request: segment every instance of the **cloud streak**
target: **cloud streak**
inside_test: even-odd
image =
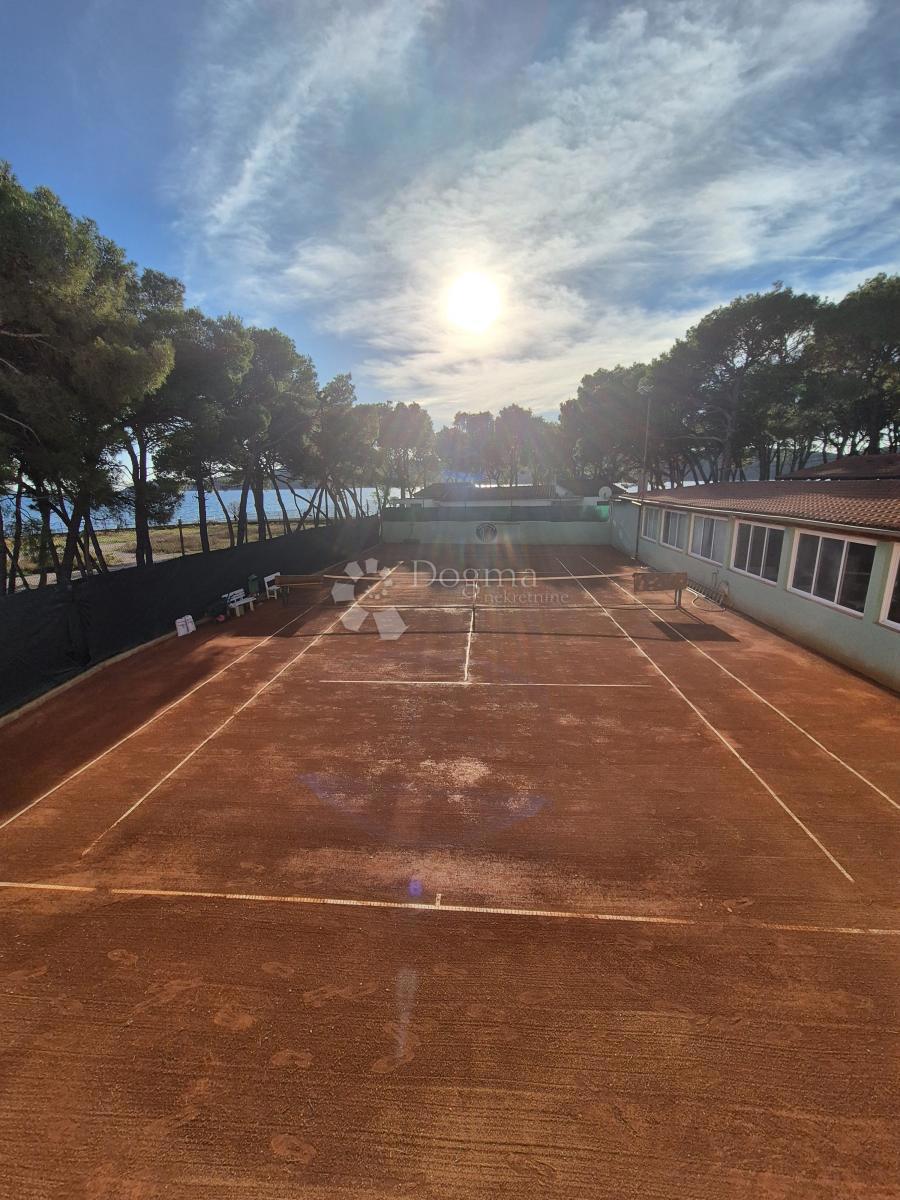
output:
[[[238,289],[243,302],[281,322],[291,316],[347,343],[357,381],[395,399],[420,400],[442,421],[461,408],[497,408],[513,400],[549,412],[595,367],[653,356],[712,304],[773,280],[854,283],[881,266],[896,267],[900,167],[888,148],[891,114],[877,70],[877,10],[869,0],[818,0],[816,4],[757,1],[743,6],[672,3],[624,7],[598,20],[593,5],[566,27],[550,29],[539,0],[503,14],[498,6],[468,8],[485,43],[512,33],[502,25],[532,14],[535,39],[489,71],[458,27],[462,7],[388,0],[377,5],[275,6],[278,36],[247,42],[252,6],[231,0],[197,78],[182,98],[189,138],[178,165],[185,230],[195,248],[190,270],[217,298]],[[486,336],[465,335],[447,326],[440,300],[451,279],[468,269],[489,272],[505,294],[503,317]]]

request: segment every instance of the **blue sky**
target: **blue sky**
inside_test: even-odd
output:
[[[139,262],[182,276],[194,304],[283,328],[316,362],[322,377],[351,369],[361,399],[419,400],[441,424],[460,409],[498,409],[512,400],[550,414],[594,368],[653,357],[713,305],[779,280],[836,297],[878,270],[900,270],[900,136],[897,94],[900,60],[895,8],[872,0],[610,3],[563,0],[231,0],[124,4],[108,0],[39,0],[5,9],[0,50],[1,151],[26,185],[47,184],[78,214],[90,215]],[[467,271],[482,271],[501,289],[502,314],[489,331],[469,334],[447,323],[444,294],[454,278]]]

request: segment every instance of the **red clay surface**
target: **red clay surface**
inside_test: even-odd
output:
[[[604,548],[494,549],[401,547],[373,550],[381,565],[408,560],[363,597],[346,629],[329,597],[307,612],[299,597],[120,661],[0,728],[6,792],[0,802],[0,1054],[0,1197],[101,1200],[183,1198],[482,1197],[895,1197],[899,1196],[900,782],[897,697],[735,615],[631,591],[628,561]],[[413,587],[412,558],[449,566],[508,566],[560,579],[469,588]],[[380,639],[374,618],[394,605],[408,628],[397,640]]]

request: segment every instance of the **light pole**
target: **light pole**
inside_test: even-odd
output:
[[[647,460],[648,452],[652,387],[644,377],[638,385],[638,393],[646,396],[646,409],[642,464],[639,495],[643,495],[646,490],[647,480]],[[639,542],[643,505],[643,500],[639,506],[635,540],[634,559],[639,558]]]

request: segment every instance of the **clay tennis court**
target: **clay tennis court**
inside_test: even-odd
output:
[[[384,576],[354,585],[355,603],[334,604],[327,583],[110,665],[0,727],[6,791],[0,810],[2,877],[0,1195],[19,1198],[420,1197],[895,1197],[900,1194],[900,940],[899,698],[735,614],[688,596],[680,610],[666,592],[634,594],[628,560],[606,547],[401,547],[370,550]],[[444,582],[415,574],[417,558],[447,570]],[[464,567],[481,572],[479,583],[452,582]]]

